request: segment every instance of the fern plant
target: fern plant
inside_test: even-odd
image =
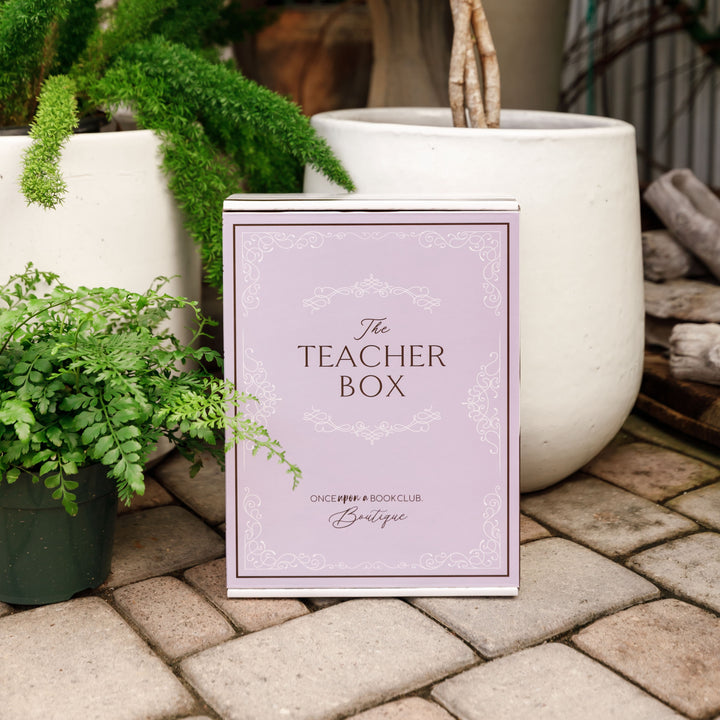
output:
[[[29,125],[33,143],[25,158],[21,188],[29,202],[52,208],[61,203],[66,188],[58,166],[61,150],[82,116],[101,108],[110,114],[122,107],[132,108],[140,126],[155,131],[162,140],[163,164],[172,191],[185,216],[187,229],[201,248],[207,281],[218,288],[222,280],[221,243],[221,201],[232,192],[293,192],[300,189],[302,168],[308,163],[341,186],[352,190],[352,183],[324,141],[317,136],[297,106],[240,75],[212,51],[212,42],[218,40],[218,28],[226,27],[234,7],[221,0],[117,0],[111,8],[97,9],[95,0],[0,0],[0,125]]]
[[[296,487],[301,471],[287,460],[281,446],[269,436],[265,428],[244,416],[241,409],[250,398],[238,392],[231,383],[217,378],[208,367],[222,362],[216,352],[197,346],[207,323],[195,302],[162,293],[162,277],[144,295],[114,288],[72,289],[60,283],[57,276],[28,266],[24,273],[13,276],[0,289],[0,482],[16,483],[22,472],[30,473],[35,483],[41,480],[70,515],[77,512],[74,475],[84,466],[100,462],[117,482],[119,499],[128,504],[134,495],[144,493],[143,465],[161,437],[167,437],[192,464],[193,474],[201,465],[201,453],[208,450],[222,466],[226,449],[243,440],[285,465]],[[187,312],[193,317],[194,335],[186,345],[162,326],[171,312]]]

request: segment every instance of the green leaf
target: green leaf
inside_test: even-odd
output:
[[[98,458],[104,455],[112,448],[114,444],[114,440],[112,436],[108,435],[101,437],[96,444],[93,450],[93,457]]]
[[[117,461],[120,456],[120,452],[118,448],[111,448],[108,452],[104,454],[101,460],[102,464],[107,465],[112,465]]]
[[[50,489],[57,488],[60,484],[61,478],[59,474],[50,475],[45,478],[44,481],[45,486]],[[61,487],[59,490],[60,494],[62,492]],[[52,495],[55,497],[55,494]],[[57,497],[54,499],[58,499]]]
[[[142,466],[138,464],[129,464],[125,473],[125,479],[133,490],[135,492],[139,494],[143,494],[145,489],[144,474]]]
[[[137,437],[141,434],[139,428],[132,425],[122,427],[117,430],[117,436],[120,441],[125,441]]]
[[[123,443],[122,443],[120,447],[123,453],[123,454],[132,453],[141,450],[142,446],[140,443],[135,440],[129,440]]]
[[[35,363],[35,368],[42,373],[48,374],[52,369],[52,365],[49,360],[40,356]]]
[[[95,410],[85,410],[76,415],[73,422],[73,426],[75,430],[79,431],[94,424],[102,418],[102,412]],[[62,409],[75,409],[73,408],[67,408],[63,407]]]
[[[40,464],[49,459],[53,455],[53,451],[49,449],[44,449],[34,454],[28,461],[28,466],[33,467]]]
[[[57,460],[49,460],[43,464],[40,468],[39,473],[41,475],[45,475],[54,471],[57,469],[59,464]]]
[[[16,482],[20,474],[20,468],[10,468],[5,474],[5,478],[9,485]]]
[[[113,423],[116,427],[124,424],[132,420],[138,419],[139,413],[137,409],[128,407],[122,409],[113,415],[112,419]]]
[[[35,419],[30,409],[29,403],[15,399],[9,399],[2,403],[0,407],[0,423],[8,425],[12,425],[16,423],[21,422],[29,425],[34,423]]]
[[[67,411],[75,410],[86,405],[90,399],[88,395],[81,394],[71,395],[64,397],[61,403],[61,409]]]
[[[70,516],[76,516],[78,512],[78,506],[76,502],[75,503],[76,497],[73,493],[67,493],[63,495],[62,500],[63,507]]]
[[[107,429],[106,423],[96,423],[96,424],[86,427],[82,434],[81,438],[84,445],[89,445],[98,438],[99,435]]]
[[[46,431],[46,436],[49,442],[56,446],[61,446],[63,442],[64,436],[63,430],[59,426],[54,425],[47,428]]]
[[[19,439],[24,442],[29,439],[30,433],[30,426],[25,423],[15,423],[15,431]]]

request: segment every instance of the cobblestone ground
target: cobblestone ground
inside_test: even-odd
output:
[[[191,481],[184,461],[172,455],[151,471],[146,495],[120,518],[111,575],[104,587],[67,602],[33,609],[0,604],[0,719],[5,720],[220,720],[324,719],[387,720],[585,719],[658,720],[669,718],[720,720],[720,451],[684,440],[633,415],[611,446],[579,473],[548,490],[522,497],[522,572],[519,598],[317,599],[226,599],[224,572],[224,481],[221,472],[209,468]]]

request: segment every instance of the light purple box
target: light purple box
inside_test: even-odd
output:
[[[297,490],[283,466],[241,444],[227,455],[227,564],[229,597],[336,596],[517,595],[519,581],[518,262],[518,203],[512,200],[378,198],[368,196],[236,195],[224,204],[224,346],[227,377],[259,401],[247,403],[246,416],[265,425],[304,474]]]

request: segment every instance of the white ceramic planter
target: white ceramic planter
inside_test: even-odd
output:
[[[200,300],[201,274],[199,253],[182,227],[182,221],[160,167],[159,140],[150,130],[74,135],[62,154],[61,167],[68,186],[68,194],[62,206],[52,211],[28,205],[18,189],[22,153],[31,140],[25,136],[0,136],[0,270],[3,281],[12,273],[22,271],[29,260],[41,269],[56,272],[67,285],[118,286],[134,291],[145,291],[156,276],[178,276],[167,287],[169,292]]]
[[[511,195],[520,200],[521,448],[521,489],[525,492],[540,489],[560,480],[583,466],[612,439],[630,412],[638,392],[643,362],[643,295],[638,184],[634,128],[627,123],[603,118],[531,111],[504,111],[500,130],[451,129],[449,111],[441,108],[375,108],[329,112],[314,116],[312,124],[325,137],[351,175],[359,192],[391,194]],[[326,180],[309,170],[305,179],[305,192],[326,192],[331,189]]]

